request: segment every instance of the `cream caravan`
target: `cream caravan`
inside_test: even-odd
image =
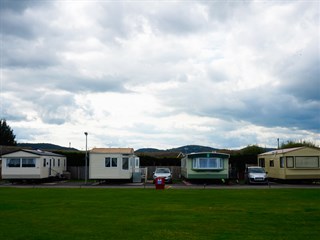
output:
[[[129,179],[133,178],[134,173],[137,172],[139,173],[139,169],[140,161],[138,157],[134,155],[134,151],[133,148],[93,148],[89,153],[89,178],[97,180],[118,179]]]
[[[295,148],[280,149],[263,153],[258,155],[258,162],[259,166],[264,167],[270,178],[286,180],[313,180],[320,179],[320,148],[300,147]]]
[[[29,150],[23,149],[2,155],[2,179],[13,180],[31,180],[44,179],[54,177],[62,177],[64,172],[66,171],[66,162],[67,160],[65,156],[46,151],[38,150]]]

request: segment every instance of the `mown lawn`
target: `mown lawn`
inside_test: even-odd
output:
[[[34,239],[44,240],[57,239],[61,240],[66,239],[140,239],[154,240],[161,239],[247,239],[274,239],[319,239],[320,233],[320,189],[234,189],[178,190],[170,189],[163,191],[157,191],[153,189],[32,189],[0,188],[0,239],[19,239],[23,240]]]

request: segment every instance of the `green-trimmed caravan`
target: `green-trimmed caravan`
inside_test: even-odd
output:
[[[181,176],[186,179],[229,179],[229,159],[230,155],[222,153],[214,152],[200,152],[187,154],[181,159]]]
[[[320,180],[320,148],[302,147],[295,147],[297,148],[280,149],[263,153],[258,155],[258,162],[259,166],[264,167],[268,173],[268,177],[273,179],[290,180]]]

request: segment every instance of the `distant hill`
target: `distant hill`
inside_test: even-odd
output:
[[[218,149],[206,146],[194,145],[187,145],[185,146],[181,146],[181,147],[164,150],[162,150],[154,148],[145,148],[139,149],[136,151],[134,152],[139,153],[156,153],[175,152],[179,153],[181,152],[185,153],[202,152],[208,152],[220,150]]]
[[[170,149],[167,151],[176,152],[188,153],[201,152],[207,152],[218,151],[219,149],[206,146],[194,145],[186,145],[181,147]]]
[[[154,148],[142,148],[137,150],[134,152],[139,153],[143,153],[158,152],[163,152],[166,150],[161,150]]]
[[[74,148],[70,148],[57,145],[48,143],[18,143],[17,146],[23,148],[38,149],[50,151],[59,150],[75,151],[79,151],[78,150]]]

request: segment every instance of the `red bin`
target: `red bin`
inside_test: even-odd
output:
[[[155,186],[157,190],[162,189],[162,191],[165,187],[165,179],[162,177],[157,177],[155,180]]]

